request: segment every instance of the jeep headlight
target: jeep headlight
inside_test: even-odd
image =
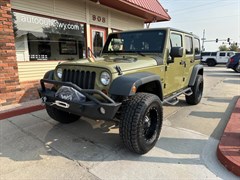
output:
[[[110,77],[109,73],[104,71],[104,72],[101,73],[100,78],[101,83],[106,86],[110,83]]]
[[[62,77],[63,72],[62,68],[58,68],[57,71],[57,77],[61,79]]]

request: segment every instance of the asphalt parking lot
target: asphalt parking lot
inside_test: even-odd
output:
[[[118,135],[118,128],[113,122],[95,121],[85,118],[71,124],[64,125],[56,122],[51,119],[44,110],[10,118],[0,121],[0,179],[146,179],[173,178],[204,179],[209,178],[232,179],[237,179],[237,177],[223,167],[218,161],[216,155],[216,151],[218,143],[233,108],[240,94],[240,75],[231,70],[225,68],[225,66],[219,66],[215,67],[205,67],[204,78],[205,83],[204,96],[200,104],[196,106],[190,106],[186,104],[183,97],[180,98],[180,102],[175,106],[164,106],[164,123],[159,140],[154,149],[145,155],[141,156],[132,153],[125,149]]]

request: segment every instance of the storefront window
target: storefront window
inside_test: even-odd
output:
[[[15,39],[17,58],[18,61],[55,60],[75,60],[85,58],[86,54],[85,36],[84,25],[76,22],[69,21],[43,17],[32,15],[17,12],[13,12],[13,22]]]

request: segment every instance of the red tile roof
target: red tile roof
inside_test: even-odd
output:
[[[128,13],[142,18],[146,20],[144,21],[147,23],[151,22],[168,21],[171,19],[167,12],[165,10],[158,1],[159,0],[99,0],[101,4],[105,5],[112,8]]]
[[[159,0],[124,0],[138,6],[145,9],[145,10],[153,12],[160,15],[165,16],[165,17],[170,19],[170,17],[165,10],[158,1]]]

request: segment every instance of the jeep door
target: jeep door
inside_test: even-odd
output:
[[[185,34],[184,37],[184,50],[183,59],[184,63],[182,64],[184,71],[182,82],[183,87],[189,86],[188,85],[188,83],[190,79],[190,75],[192,71],[194,62],[195,62],[194,50],[193,45],[193,37]]]
[[[164,91],[164,95],[167,95],[172,93],[182,88],[183,86],[183,76],[184,72],[183,65],[183,57],[175,57],[171,63],[167,63],[165,70],[165,78]],[[172,47],[183,47],[183,34],[179,32],[172,31],[170,34],[169,46],[170,52]]]

